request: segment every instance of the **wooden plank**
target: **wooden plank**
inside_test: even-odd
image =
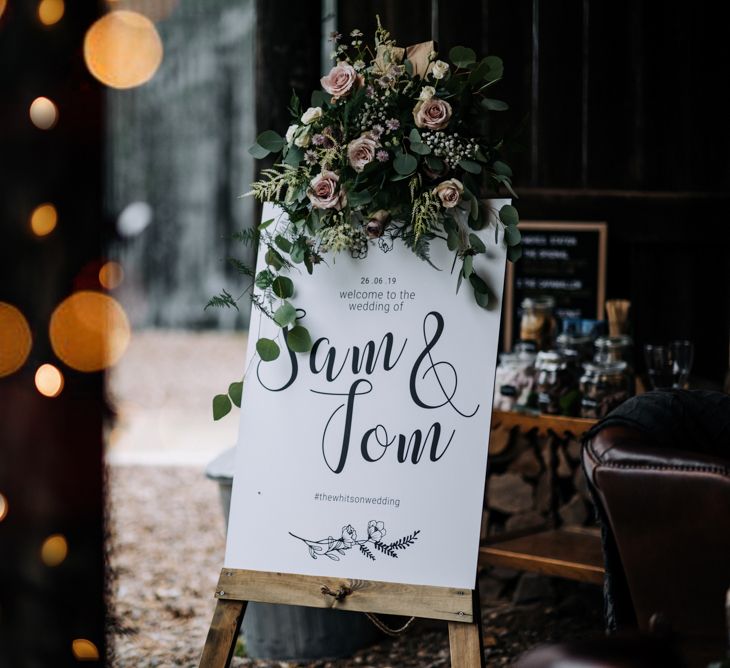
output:
[[[541,531],[529,535],[503,540],[498,540],[480,547],[479,564],[505,567],[598,584],[603,583],[604,569],[600,538],[598,531],[585,528],[565,528],[555,530]]]
[[[473,622],[472,590],[453,588],[413,585],[351,579],[231,569],[224,568],[221,572],[215,598],[227,600],[242,600],[378,613],[410,616],[451,621]],[[340,601],[322,591],[324,586],[331,592],[338,592],[341,588],[350,592]]]
[[[517,426],[525,432],[536,428],[541,436],[545,436],[552,432],[561,436],[566,432],[579,437],[596,424],[596,420],[581,418],[575,418],[553,415],[524,413],[513,411],[493,411],[492,420],[492,428],[511,428]]]
[[[470,624],[466,624],[455,622],[448,623],[451,663],[452,668],[476,668],[484,666],[483,650],[481,630],[478,624],[474,623]]]
[[[247,603],[239,600],[218,600],[211,625],[209,629],[199,665],[200,668],[227,668],[233,655]]]

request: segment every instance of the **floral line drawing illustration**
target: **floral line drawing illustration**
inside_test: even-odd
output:
[[[310,555],[314,559],[323,556],[335,561],[339,561],[341,556],[345,555],[347,550],[356,548],[366,557],[372,561],[376,561],[376,553],[380,553],[393,558],[398,558],[398,551],[404,550],[414,544],[420,533],[420,529],[391,543],[382,542],[387,532],[383,521],[369,520],[367,527],[367,538],[358,540],[357,533],[353,526],[349,524],[343,527],[340,538],[329,537],[316,541],[303,538],[291,532],[290,535],[306,544]]]

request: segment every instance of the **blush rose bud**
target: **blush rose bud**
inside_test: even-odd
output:
[[[379,210],[369,215],[368,221],[365,226],[365,230],[368,237],[372,239],[378,238],[382,236],[385,230],[386,225],[390,218],[390,213],[386,210]]]

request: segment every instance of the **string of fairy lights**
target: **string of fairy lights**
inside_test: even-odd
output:
[[[64,368],[89,373],[103,370],[117,363],[129,345],[131,330],[127,316],[122,306],[111,294],[124,280],[124,269],[115,261],[101,261],[96,275],[94,288],[76,289],[57,304],[47,324],[49,340],[56,359],[32,361],[34,334],[28,320],[17,305],[0,301],[0,379],[15,374],[31,363],[38,363],[32,380],[38,393],[51,400],[61,395],[65,385]],[[169,15],[179,0],[107,0],[107,12],[90,26],[84,37],[83,58],[88,71],[102,84],[115,89],[130,89],[144,84],[154,76],[162,62],[164,54],[163,44],[154,22]],[[73,223],[64,219],[62,206],[58,202],[40,200],[27,214],[27,231],[39,243],[43,243],[61,227]],[[38,132],[49,133],[62,131],[64,126],[64,109],[50,97],[39,91],[28,107],[28,121]],[[47,536],[39,547],[39,559],[48,568],[58,567],[66,560],[69,550],[67,539],[60,533]],[[65,0],[39,0],[36,11],[39,28],[52,30],[62,24],[66,11]],[[93,642],[84,638],[72,639],[70,651],[78,661],[99,660],[99,650]],[[12,502],[0,490],[0,524],[12,511]],[[0,20],[13,10],[13,3],[27,0],[0,0]]]

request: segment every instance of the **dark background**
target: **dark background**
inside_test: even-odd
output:
[[[631,299],[636,344],[684,336],[696,342],[696,375],[719,386],[727,370],[730,314],[728,203],[730,132],[724,100],[730,51],[727,4],[705,0],[693,3],[616,0],[480,0],[473,2],[441,2],[438,29],[442,54],[458,43],[504,58],[506,69],[498,94],[512,105],[508,123],[524,130],[512,159],[522,219],[608,221],[609,229],[607,297]],[[75,666],[69,650],[72,637],[89,638],[104,654],[104,518],[102,461],[103,377],[65,370],[66,390],[54,401],[43,398],[33,389],[33,370],[51,355],[45,332],[52,308],[71,291],[85,286],[86,267],[103,259],[114,232],[104,209],[106,137],[105,93],[85,69],[81,52],[82,37],[103,6],[68,1],[63,25],[49,32],[34,20],[35,3],[11,1],[0,19],[0,300],[16,304],[28,318],[35,337],[31,359],[21,371],[0,381],[0,491],[9,499],[10,513],[0,525],[0,666]],[[286,107],[293,87],[304,97],[319,84],[321,3],[284,0],[256,0],[256,128],[287,129]],[[430,1],[340,1],[337,6],[341,31],[358,27],[370,36],[377,12],[401,45],[422,41],[431,35]],[[61,220],[74,221],[47,238],[33,239],[27,230],[28,213],[39,200],[56,202]],[[27,122],[28,105],[40,94],[57,101],[62,119],[54,132],[40,132]],[[40,543],[49,533],[63,533],[69,540],[69,558],[57,569],[44,569],[37,560]]]

